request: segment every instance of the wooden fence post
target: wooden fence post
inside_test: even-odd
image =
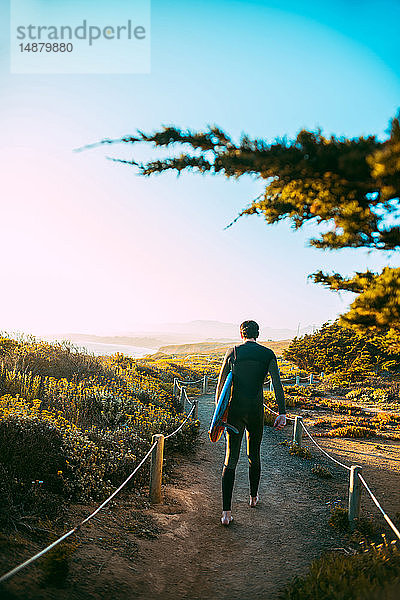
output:
[[[208,377],[205,373],[203,379],[203,384],[202,393],[203,395],[207,394]]]
[[[301,447],[302,437],[302,422],[303,418],[300,416],[296,416],[295,418],[293,434],[293,443],[295,443],[300,447]]]
[[[349,494],[348,517],[351,530],[355,528],[355,520],[358,519],[360,512],[361,487],[361,482],[358,475],[362,470],[362,466],[351,466],[349,482]]]
[[[154,448],[151,455],[150,487],[149,493],[151,502],[154,503],[161,503],[162,501],[161,485],[162,481],[163,454],[164,446],[164,435],[160,434],[156,434],[152,436],[152,444],[157,441],[157,444]]]
[[[196,420],[198,420],[198,399],[196,398],[194,399],[195,407],[193,415],[193,418]]]
[[[309,379],[309,383],[310,385],[313,384],[313,373],[310,373]]]
[[[273,389],[273,384],[272,379],[270,379],[269,384],[269,391],[271,391],[272,392],[274,388]]]
[[[298,375],[296,375],[296,385],[299,385],[300,383],[300,376]]]
[[[183,385],[180,389],[180,394],[179,401],[181,405],[182,409],[183,410],[184,410],[185,402],[184,388]]]
[[[175,398],[177,394],[176,395],[177,387],[177,379],[178,378],[174,377],[173,384],[173,398]]]

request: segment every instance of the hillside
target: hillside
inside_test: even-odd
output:
[[[225,353],[226,349],[231,347],[235,344],[239,344],[241,342],[235,341],[225,343],[215,342],[202,342],[186,344],[180,344],[161,346],[156,354],[151,355],[156,358],[159,356],[168,355],[201,354],[206,354],[217,355]],[[279,356],[289,345],[292,340],[288,340],[260,342],[259,343],[271,349]]]

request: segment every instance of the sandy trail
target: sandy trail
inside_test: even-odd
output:
[[[132,590],[137,598],[206,600],[217,596],[222,599],[266,598],[274,600],[293,574],[303,574],[312,559],[320,555],[323,550],[340,547],[344,541],[328,527],[329,507],[326,503],[340,497],[345,498],[345,476],[339,471],[334,479],[327,482],[310,473],[311,461],[288,455],[288,449],[278,443],[290,435],[288,426],[284,433],[265,427],[262,445],[262,475],[260,489],[261,503],[253,510],[248,505],[248,466],[243,443],[235,484],[233,509],[234,521],[227,529],[220,524],[220,477],[224,452],[223,440],[214,445],[208,441],[207,428],[213,409],[213,397],[209,395],[200,398],[199,416],[202,426],[198,450],[195,457],[185,457],[179,468],[178,486],[168,486],[167,493],[172,503],[150,509],[154,518],[163,532],[158,540],[142,543],[139,556],[140,572]]]

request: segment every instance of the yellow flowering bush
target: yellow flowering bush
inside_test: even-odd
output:
[[[186,417],[180,410],[172,396],[173,377],[189,380],[199,379],[203,375],[189,366],[137,360],[117,354],[112,357],[72,356],[74,352],[54,344],[54,356],[50,352],[51,345],[30,340],[22,341],[0,338],[0,523],[14,525],[26,516],[55,518],[61,515],[63,507],[69,501],[101,500],[126,478],[150,447],[152,435],[156,433],[168,434],[178,427]],[[168,440],[168,449],[186,452],[192,450],[199,423],[190,419],[178,434]],[[148,484],[148,468],[140,469],[130,486]],[[165,457],[168,463],[170,451]]]

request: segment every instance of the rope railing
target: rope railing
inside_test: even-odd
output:
[[[284,383],[291,383],[295,385],[297,385],[301,383],[302,382],[311,384],[320,382],[322,379],[315,376],[315,375],[311,374],[306,376],[301,376],[297,375],[286,378],[281,378],[281,382]],[[269,377],[268,377],[265,382],[266,385],[271,385],[272,381],[273,380]]]
[[[278,416],[279,416],[279,413],[273,410],[264,403],[264,407],[270,412]],[[295,419],[295,417],[292,417],[286,414],[287,415],[285,415],[288,420],[294,421]]]
[[[375,496],[370,489],[368,485],[365,480],[361,474],[358,474],[358,476],[366,490],[369,494],[375,504],[382,514],[384,518],[395,534],[398,538],[400,541],[400,532],[398,529],[384,510]]]
[[[159,438],[162,437],[162,447],[164,441],[176,435],[184,426],[190,418],[197,407],[197,398],[192,403],[187,396],[186,388],[184,393],[188,402],[193,406],[182,423],[174,430],[166,436],[159,434],[153,436],[153,442],[149,450],[132,472],[116,490],[102,503],[91,513],[77,525],[61,536],[42,550],[0,577],[0,583],[5,582],[26,567],[33,563],[66,539],[78,531],[82,526],[88,522],[104,508],[128,483],[148,459],[159,444]],[[161,469],[162,467],[162,459],[161,461]],[[161,473],[160,476],[161,483]]]
[[[193,381],[189,381],[176,379],[176,380],[178,384],[191,385],[193,385],[204,382],[203,381],[204,377],[201,378],[201,379]]]
[[[158,442],[154,442],[147,453],[137,466],[121,485],[94,511],[89,516],[84,519],[76,526],[42,550],[24,562],[0,577],[0,583],[1,583],[7,580],[24,568],[32,563],[63,541],[76,532],[86,523],[90,520],[107,505],[132,478],[149,457]]]
[[[314,374],[310,373],[309,375],[301,376],[297,375],[293,375],[285,378],[281,378],[281,383],[292,383],[296,385],[301,382],[310,383],[310,384],[320,382],[321,378],[316,377]],[[219,378],[210,376],[205,374],[202,378],[197,380],[193,381],[182,380],[178,378],[175,378],[175,385],[181,390],[181,386],[203,384],[205,387],[205,377],[207,383],[217,382]],[[271,386],[272,380],[269,376],[264,383]],[[323,374],[320,376],[323,377]]]
[[[207,393],[208,383],[209,383],[209,379],[208,375],[204,373],[203,378],[193,381],[182,380],[176,377],[174,378],[173,383],[173,396],[174,398],[178,396],[183,408],[185,407],[185,398],[183,394],[184,391],[188,385],[196,385],[201,384],[202,388],[202,393],[205,394]]]
[[[164,437],[165,440],[173,436],[178,433],[189,419],[193,413],[196,407],[196,401],[192,403],[192,407],[186,418],[178,428],[171,433],[165,436]]]
[[[161,486],[162,466],[164,441],[176,435],[184,426],[194,413],[197,419],[198,399],[194,398],[193,403],[188,397],[185,385],[203,383],[203,391],[207,386],[207,382],[214,379],[204,375],[201,379],[191,382],[174,379],[174,395],[176,388],[180,390],[183,398],[183,408],[185,401],[191,403],[191,408],[185,419],[177,428],[167,435],[157,434],[153,436],[153,442],[149,450],[132,472],[116,490],[101,504],[91,513],[77,525],[39,552],[0,577],[0,583],[5,582],[20,571],[34,562],[77,531],[103,509],[127,484],[150,457],[155,458],[152,462],[152,480],[157,479],[160,494]],[[351,507],[356,507],[353,516],[358,516],[359,508],[359,490],[356,484],[360,481],[396,536],[400,541],[400,532],[386,513],[360,473],[361,467],[350,467],[336,459],[322,448],[312,436],[304,424],[300,415],[291,416],[286,415],[287,420],[295,421],[294,440],[301,445],[301,434],[303,430],[319,450],[328,458],[351,473],[349,503],[349,521]],[[273,414],[278,415],[280,414],[273,410],[264,403],[264,407]],[[151,481],[151,485],[155,482]]]
[[[331,460],[342,467],[350,471],[352,468],[339,461],[332,456],[323,449],[316,441],[311,435],[306,427],[302,421],[301,420],[301,424],[303,428],[303,429],[311,440],[320,451]]]
[[[385,519],[396,535],[400,540],[400,533],[390,518],[381,506],[360,473],[361,467],[355,466],[351,467],[340,461],[324,450],[313,437],[304,423],[300,415],[286,415],[287,420],[294,422],[294,426],[293,441],[301,445],[302,431],[304,431],[314,445],[330,460],[350,473],[349,502],[349,519],[351,523],[359,516],[359,490],[357,484],[359,479],[368,492]],[[281,383],[291,382],[298,383],[302,381],[308,382],[311,384],[322,379],[325,375],[321,372],[321,379],[317,378],[312,374],[305,376],[294,375],[288,378],[281,378]],[[204,383],[214,381],[218,381],[218,378],[212,378],[208,376],[206,380],[204,375],[203,390],[204,393]],[[279,414],[264,403],[264,407],[274,415],[278,416]],[[272,379],[268,378],[267,383],[272,383]],[[192,407],[192,412],[195,407]]]
[[[346,470],[350,472],[349,505],[349,520],[354,521],[359,515],[359,490],[357,484],[359,479],[364,486],[389,525],[400,540],[400,533],[387,514],[383,509],[360,473],[361,467],[355,466],[351,467],[340,461],[324,450],[313,437],[305,425],[300,415],[286,415],[287,420],[294,422],[294,426],[293,441],[301,446],[302,431],[304,431],[311,441],[327,458]],[[296,385],[302,381],[308,382],[311,384],[321,380],[312,374],[305,376],[294,375],[288,378],[282,378],[280,382],[285,383],[292,382]],[[207,383],[213,381],[217,382],[219,377],[215,378],[203,375],[203,379],[193,383],[198,383],[203,382],[203,393],[207,392]],[[180,383],[188,384],[190,382],[184,382],[177,380],[177,388],[183,392],[183,403],[188,400],[186,391]],[[278,417],[279,413],[273,410],[264,403],[264,407],[270,412]],[[272,388],[272,379],[269,377],[266,383]],[[189,414],[191,414],[197,406],[197,402],[192,408]],[[325,375],[321,373],[321,379]]]
[[[400,532],[393,522],[384,510],[364,479],[360,472],[361,467],[355,466],[350,467],[335,458],[321,447],[312,436],[303,422],[301,416],[297,415],[294,418],[286,416],[290,420],[294,420],[295,422],[294,441],[300,445],[301,441],[301,435],[296,437],[296,426],[298,421],[300,423],[302,428],[313,443],[326,457],[351,473],[349,493],[349,517],[350,523],[359,516],[359,490],[357,485],[354,485],[359,479],[371,497],[373,501],[382,514],[384,518],[400,541]],[[279,413],[271,409],[264,403],[264,407],[273,414],[278,415]],[[354,474],[356,478],[356,482],[354,482]]]

